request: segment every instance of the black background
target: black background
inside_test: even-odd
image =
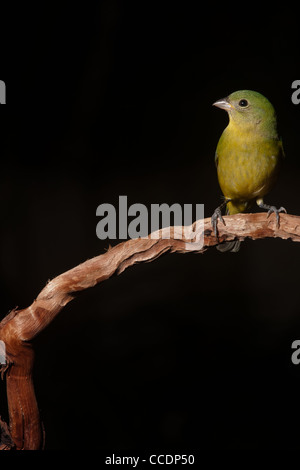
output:
[[[210,104],[238,89],[253,89],[267,96],[276,108],[287,158],[277,184],[265,202],[286,207],[289,213],[299,214],[299,142],[300,108],[291,102],[291,83],[299,77],[299,30],[296,12],[233,6],[232,10],[198,3],[132,2],[114,0],[67,7],[19,7],[2,18],[0,78],[7,83],[7,105],[1,107],[1,161],[0,184],[1,218],[1,317],[13,307],[28,307],[48,280],[94,256],[103,253],[110,243],[96,238],[96,207],[103,202],[117,205],[119,195],[127,195],[129,204],[176,203],[205,203],[205,217],[209,217],[221,200],[213,158],[218,139],[229,118]],[[239,254],[223,254],[212,248],[202,255],[167,255],[150,264],[138,265],[86,292],[70,303],[36,340],[35,387],[46,435],[46,449],[180,449],[299,448],[299,422],[300,366],[291,364],[292,342],[300,337],[299,244],[272,239],[243,243]],[[4,383],[0,384],[2,416],[7,417]]]

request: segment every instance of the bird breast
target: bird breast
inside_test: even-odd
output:
[[[233,142],[220,141],[217,149],[218,161],[218,178],[223,193],[225,197],[247,201],[256,197],[263,197],[272,187],[276,179],[278,166],[280,155],[280,150],[277,141],[251,140],[246,140]]]

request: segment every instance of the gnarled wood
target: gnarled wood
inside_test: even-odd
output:
[[[163,229],[156,233],[160,238],[149,237],[125,241],[110,249],[105,253],[83,263],[49,281],[31,305],[27,308],[10,312],[0,323],[0,339],[6,344],[7,364],[2,366],[2,374],[6,373],[9,414],[9,428],[12,442],[11,446],[7,430],[1,421],[0,426],[4,437],[0,443],[0,449],[7,448],[14,446],[18,449],[39,449],[42,445],[42,429],[32,379],[32,372],[34,356],[30,341],[39,334],[74,297],[76,293],[94,286],[114,275],[121,273],[130,266],[142,262],[150,262],[168,252],[187,253],[201,253],[210,247],[225,241],[236,239],[243,240],[248,237],[254,239],[274,237],[296,241],[300,241],[300,217],[286,214],[280,214],[280,227],[277,229],[275,215],[268,218],[264,212],[255,214],[240,214],[224,217],[226,225],[218,223],[219,235],[218,240],[214,235],[209,218],[204,220],[204,225],[193,225],[185,229],[185,238],[181,239],[182,227],[171,227],[170,238],[164,238],[168,229]],[[191,242],[196,232],[196,241],[200,237],[199,229],[204,234],[203,247],[200,241]],[[220,256],[238,256],[234,254],[220,254]]]

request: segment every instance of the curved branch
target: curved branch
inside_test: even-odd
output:
[[[92,287],[107,279],[113,275],[121,273],[130,266],[142,262],[150,262],[168,252],[187,253],[202,253],[208,248],[222,242],[237,239],[242,241],[246,238],[259,239],[270,237],[277,237],[300,242],[300,217],[286,214],[280,214],[280,227],[277,229],[275,216],[268,217],[263,213],[255,214],[240,214],[224,217],[226,225],[219,223],[219,239],[214,236],[209,218],[204,220],[204,224],[198,226],[196,222],[184,230],[185,238],[181,236],[183,227],[173,227],[161,230],[144,238],[129,240],[119,244],[104,253],[81,264],[49,281],[31,305],[27,308],[10,312],[0,323],[0,339],[6,345],[7,365],[2,367],[2,373],[7,369],[7,393],[9,410],[10,430],[12,441],[17,449],[39,449],[42,444],[42,431],[39,414],[32,381],[33,351],[29,342],[35,337],[51,322],[67,303],[71,301],[78,292]],[[191,241],[200,238],[201,232],[203,236],[203,243]],[[165,238],[169,230],[169,238]]]

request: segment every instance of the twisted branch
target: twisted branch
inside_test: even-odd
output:
[[[2,377],[6,372],[8,406],[9,410],[9,430],[0,418],[0,428],[1,432],[0,449],[14,448],[19,449],[38,449],[42,447],[43,436],[38,407],[33,387],[32,374],[34,354],[30,341],[39,334],[74,297],[78,292],[92,287],[104,281],[113,275],[121,273],[130,266],[142,262],[150,262],[168,252],[175,253],[202,253],[210,247],[226,241],[237,239],[242,241],[246,238],[259,239],[271,237],[300,241],[300,216],[280,214],[280,229],[276,225],[275,215],[268,217],[263,213],[255,214],[240,214],[224,217],[226,225],[219,223],[219,235],[218,240],[212,231],[210,218],[204,220],[204,226],[195,223],[185,229],[185,238],[182,238],[182,227],[174,227],[163,229],[148,237],[126,241],[117,245],[106,252],[81,264],[49,281],[42,291],[29,307],[21,310],[13,310],[0,322],[0,340],[5,343],[7,364],[2,366]],[[200,238],[201,232],[203,236],[203,243],[191,241]],[[169,230],[169,238],[164,238]]]

